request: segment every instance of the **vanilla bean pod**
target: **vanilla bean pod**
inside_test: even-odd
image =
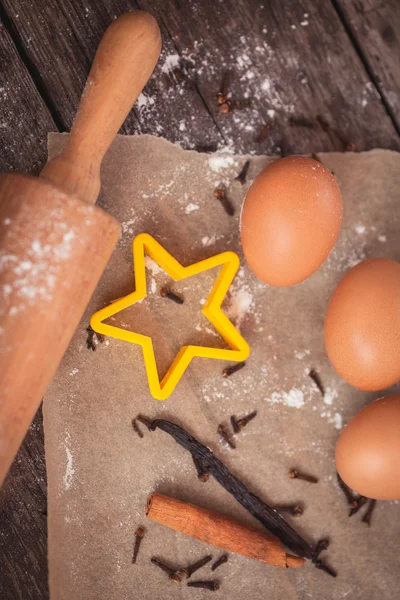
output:
[[[204,471],[209,473],[246,509],[288,548],[299,556],[311,559],[313,555],[313,548],[285,521],[281,515],[255,495],[251,493],[241,481],[235,477],[223,463],[205,446],[179,426],[166,420],[158,419],[152,422],[152,430],[159,428],[173,437],[177,443],[190,452],[197,460]]]
[[[371,523],[371,518],[377,502],[375,499],[369,499],[369,504],[365,513],[363,517],[362,518],[362,522],[366,523],[369,527]]]

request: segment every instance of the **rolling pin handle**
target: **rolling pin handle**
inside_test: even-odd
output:
[[[50,161],[40,174],[65,192],[72,194],[89,203],[96,203],[100,188],[100,168],[103,157],[154,69],[161,50],[161,35],[157,22],[149,13],[139,11],[129,12],[116,19],[107,29],[97,51],[70,135],[61,154]]]

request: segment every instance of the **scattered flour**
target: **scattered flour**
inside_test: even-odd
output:
[[[162,273],[163,271],[159,265],[152,259],[148,256],[145,256],[145,267],[150,271],[153,276]]]
[[[364,225],[360,224],[356,224],[354,228],[357,233],[361,235],[366,233],[366,227]]]
[[[386,243],[387,242],[387,238],[386,235],[379,235],[378,237],[378,241],[382,243]]]
[[[293,388],[288,392],[273,392],[266,400],[273,404],[277,404],[277,403],[286,405],[286,406],[298,409],[305,405],[304,399],[304,395],[303,391],[298,388]]]
[[[166,74],[168,74],[172,73],[174,69],[178,68],[180,63],[180,58],[179,54],[169,54],[165,59],[164,63],[161,68],[161,71]]]
[[[334,401],[338,398],[338,394],[337,390],[333,389],[330,387],[326,387],[324,396],[323,400],[326,405],[332,405]]]
[[[194,203],[189,203],[185,208],[185,213],[188,214],[189,214],[200,209],[200,207],[198,204]]]
[[[143,109],[145,107],[149,107],[149,106],[154,104],[154,99],[151,97],[144,94],[145,93],[140,93],[136,103],[139,108],[139,109]]]
[[[253,306],[254,302],[254,299],[249,287],[247,284],[242,284],[239,289],[233,289],[229,298],[226,310],[227,315],[235,324],[238,329],[240,329],[240,327],[247,314]]]
[[[262,83],[261,85],[261,89],[264,91],[266,91],[270,90],[271,84],[271,83],[269,79],[265,79]]]
[[[219,236],[215,235],[211,236],[205,236],[201,239],[202,245],[208,247],[208,246],[212,246],[217,240]]]
[[[151,279],[150,288],[151,293],[154,294],[157,292],[157,285],[156,281],[153,276]]]
[[[209,158],[208,163],[211,170],[216,173],[221,173],[225,169],[236,164],[236,162],[232,156],[226,155],[214,155]]]
[[[77,368],[73,368],[70,373],[71,377],[72,376],[76,375],[79,371],[79,369]]]
[[[309,22],[308,17],[309,17],[308,13],[304,13],[303,16],[303,21],[300,22],[300,25],[304,27],[308,26],[309,24]]]
[[[62,221],[54,224],[54,230],[49,236],[54,238],[49,243],[43,244],[41,238],[33,239],[23,258],[5,252],[5,250],[0,250],[0,272],[8,282],[0,288],[0,314],[8,313],[12,317],[28,307],[34,305],[37,300],[50,302],[53,298],[53,293],[62,264],[70,258],[72,247],[72,242],[77,235],[73,229],[66,231],[67,227]],[[17,298],[13,306],[9,306],[11,293]]]
[[[69,490],[71,488],[73,481],[73,477],[75,473],[75,469],[73,465],[73,457],[69,447],[71,437],[68,431],[65,440],[66,464],[65,472],[63,477],[64,487],[65,490]]]
[[[134,230],[132,227],[132,225],[134,225],[137,219],[135,217],[132,218],[126,221],[122,222],[122,230],[124,234],[126,234],[133,235],[134,231]]]

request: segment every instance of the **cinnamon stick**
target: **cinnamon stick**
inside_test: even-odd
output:
[[[227,551],[232,552],[276,566],[283,568],[290,567],[300,567],[306,560],[291,555],[287,555],[278,538],[261,530],[249,526],[219,513],[157,493],[149,495],[146,511],[147,517],[170,528]]]
[[[162,419],[157,419],[152,422],[151,430],[160,429],[172,436],[178,444],[187,450],[197,459],[203,470],[211,475],[246,509],[290,550],[302,557],[313,558],[313,549],[308,542],[301,537],[283,518],[274,508],[266,504],[257,496],[249,491],[241,481],[231,473],[224,463],[216,457],[210,449],[202,444],[195,438],[175,423]]]

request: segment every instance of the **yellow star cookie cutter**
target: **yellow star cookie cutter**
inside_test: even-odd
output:
[[[152,396],[161,401],[170,396],[194,357],[210,358],[231,361],[242,361],[248,358],[250,351],[249,345],[221,309],[221,305],[240,265],[240,260],[236,253],[227,251],[186,267],[183,266],[172,256],[149,234],[141,233],[133,239],[134,274],[136,287],[134,292],[116,301],[93,315],[90,320],[90,325],[95,332],[142,346],[149,387]],[[147,293],[146,287],[145,254],[151,258],[176,282],[221,265],[220,272],[202,311],[228,345],[230,349],[222,349],[192,345],[182,347],[160,383],[151,337],[130,331],[103,322],[109,318],[146,297]]]

